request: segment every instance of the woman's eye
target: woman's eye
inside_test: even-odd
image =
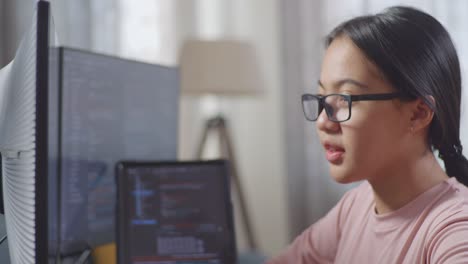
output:
[[[339,102],[337,102],[340,107],[347,107],[348,103],[349,102],[345,99],[347,98],[342,97],[337,101]]]

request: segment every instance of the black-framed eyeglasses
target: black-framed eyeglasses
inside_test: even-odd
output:
[[[310,121],[316,121],[323,109],[325,109],[327,116],[331,122],[343,122],[349,120],[351,117],[351,110],[352,102],[357,101],[376,101],[391,100],[397,98],[405,98],[401,93],[383,93],[381,94],[368,94],[358,95],[336,94],[331,94],[323,96],[322,95],[304,94],[302,96],[302,105],[305,118]]]

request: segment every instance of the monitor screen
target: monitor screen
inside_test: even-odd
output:
[[[118,186],[118,212],[119,230],[118,243],[119,263],[175,263],[235,263],[235,246],[232,213],[229,191],[229,177],[226,163],[222,161],[205,161],[201,162],[135,163],[123,163],[118,166],[117,178]]]
[[[141,160],[160,160],[175,159],[177,155],[178,89],[178,73],[176,68],[149,64],[67,48],[54,48],[50,50],[49,127],[49,208],[50,251],[57,254],[66,255],[80,252],[115,240],[115,191],[114,170],[116,162],[124,159]]]

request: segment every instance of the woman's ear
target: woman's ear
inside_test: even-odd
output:
[[[433,118],[434,114],[433,108],[436,104],[435,100],[433,96],[426,96],[425,98],[430,102],[431,106],[422,98],[419,98],[411,104],[411,130],[414,134],[425,130],[425,128],[429,126]]]

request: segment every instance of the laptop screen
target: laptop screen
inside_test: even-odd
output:
[[[120,163],[117,167],[118,201],[118,253],[119,263],[193,264],[198,263],[235,263],[235,245],[232,212],[229,191],[229,179],[227,163],[223,161],[202,161],[198,162],[129,163]]]

